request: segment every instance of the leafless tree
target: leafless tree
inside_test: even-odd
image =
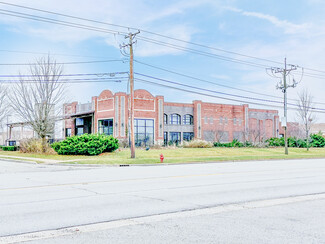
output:
[[[10,101],[13,109],[24,123],[25,121],[37,134],[42,140],[43,153],[46,149],[47,137],[54,132],[55,119],[59,114],[60,112],[58,108],[62,108],[61,103],[63,102],[65,86],[60,80],[63,72],[63,66],[57,64],[55,60],[48,55],[48,56],[37,59],[35,63],[29,66],[29,72],[31,77],[26,78],[26,76],[20,75],[19,82],[12,87],[10,94]]]
[[[9,110],[8,109],[8,105],[6,103],[6,97],[7,91],[6,87],[3,86],[5,85],[0,84],[0,130],[1,128]]]
[[[309,150],[309,136],[312,123],[315,121],[316,117],[313,113],[312,109],[313,105],[312,99],[313,101],[313,99],[310,93],[305,89],[297,95],[299,98],[297,103],[298,109],[298,110],[297,114],[302,125],[303,125],[303,129],[306,137],[307,151]]]

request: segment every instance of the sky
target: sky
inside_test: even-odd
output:
[[[293,78],[299,83],[296,88],[288,88],[288,99],[297,99],[298,93],[307,88],[315,102],[314,107],[325,109],[325,100],[323,95],[325,86],[325,18],[324,14],[325,2],[320,0],[293,1],[223,0],[186,0],[176,1],[121,0],[117,1],[111,0],[58,0],[54,1],[46,0],[11,0],[10,3],[51,11],[134,28],[128,29],[75,20],[49,14],[3,5],[0,0],[0,75],[26,73],[26,66],[1,64],[30,63],[45,54],[49,54],[59,62],[80,62],[118,59],[123,61],[101,63],[64,65],[65,74],[82,73],[99,73],[126,72],[130,69],[127,57],[122,54],[119,46],[128,41],[123,36],[68,27],[3,15],[1,10],[17,11],[63,21],[69,21],[122,32],[134,32],[138,29],[144,30],[214,48],[210,49],[139,31],[138,38],[149,38],[172,45],[178,45],[178,49],[146,42],[137,38],[134,53],[134,60],[174,72],[168,72],[135,62],[134,72],[203,89],[194,91],[211,94],[206,96],[141,82],[136,80],[135,89],[146,89],[154,95],[164,95],[165,101],[190,103],[194,100],[231,104],[240,104],[249,103],[252,108],[278,109],[281,118],[284,109],[257,105],[255,103],[272,104],[264,100],[274,100],[278,102],[273,104],[281,106],[283,94],[276,86],[280,79],[269,75],[265,67],[284,67],[284,57],[288,64],[298,65],[298,71],[288,78],[291,83]],[[67,102],[77,101],[83,103],[91,101],[91,96],[98,96],[102,90],[108,89],[114,92],[127,92],[127,81],[118,82],[68,84]],[[182,86],[151,79],[142,75],[143,79],[179,88]],[[297,121],[296,111],[289,109],[288,120]],[[325,114],[319,113],[317,122],[324,122]],[[198,78],[197,80],[175,74],[177,73]],[[234,98],[240,101],[225,100],[221,98]],[[196,51],[204,52],[208,55],[199,55]],[[195,51],[190,52],[184,51],[184,47]],[[236,98],[225,93],[242,97]],[[189,87],[182,89],[195,90]],[[297,103],[293,100],[289,100],[293,104]]]

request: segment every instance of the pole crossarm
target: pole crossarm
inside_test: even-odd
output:
[[[281,90],[284,94],[284,122],[283,120],[284,125],[284,129],[285,149],[285,154],[288,155],[288,151],[287,130],[287,89],[290,88],[294,88],[297,86],[298,82],[296,82],[293,78],[291,85],[287,80],[288,76],[289,76],[291,71],[298,70],[296,69],[301,68],[297,65],[287,64],[286,61],[286,57],[284,60],[284,68],[276,67],[272,67],[267,69],[266,72],[272,77],[274,77],[280,79],[279,83],[277,83],[276,88]],[[278,77],[277,74],[281,74]],[[302,76],[300,80],[301,82],[302,78]]]

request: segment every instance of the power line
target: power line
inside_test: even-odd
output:
[[[122,82],[122,79],[118,78],[113,79],[97,80],[85,80],[79,79],[81,80],[76,80],[56,81],[52,83],[66,84],[83,83],[95,83],[118,82]],[[41,81],[30,80],[18,81],[6,81],[0,80],[0,84],[19,84],[23,83],[30,84],[38,84],[42,83],[47,84],[45,83],[50,83],[53,81],[45,81],[47,80]]]
[[[116,75],[127,74],[130,72],[103,72],[101,73],[86,73],[68,74],[64,74],[60,75],[60,77],[81,76],[95,76],[99,77],[108,76],[112,77]],[[17,75],[0,75],[0,78],[20,77],[44,77],[59,76],[57,75],[26,75],[21,74]]]
[[[125,60],[121,59],[117,59],[113,60],[106,60],[88,61],[83,61],[67,62],[63,62],[49,63],[49,65],[55,65],[53,64],[60,65],[67,65],[84,64],[99,63],[116,62],[125,62]],[[0,63],[0,66],[24,66],[35,65],[39,65],[36,63]]]
[[[188,85],[181,83],[168,80],[155,77],[135,72],[135,74],[143,76],[149,78],[154,79],[165,82],[175,85],[178,85],[194,89],[197,89],[202,91],[214,93],[239,98],[254,100],[258,101],[265,102],[277,103],[282,104],[282,102],[278,101],[263,99],[253,97],[249,97],[233,94],[215,91],[216,90],[207,89],[194,86]],[[319,108],[315,108],[311,107],[311,109],[324,110],[325,112],[325,109]],[[288,103],[289,105],[294,106],[299,106],[296,104]]]
[[[64,21],[57,20],[49,18],[33,15],[26,14],[24,13],[20,13],[15,11],[11,11],[2,9],[0,9],[0,14],[16,17],[33,20],[42,22],[55,24],[65,26],[77,28],[86,30],[90,30],[99,32],[112,34],[116,34],[120,35],[122,33],[114,30],[111,30],[99,28],[92,26],[83,25],[76,23]],[[16,14],[10,14],[12,13],[18,13]],[[8,12],[10,13],[5,13]]]
[[[105,77],[101,78],[85,78],[67,79],[60,79],[60,77],[58,76],[53,77],[57,79],[60,81],[85,81],[89,80],[90,81],[94,81],[98,80],[99,81],[104,80],[108,80],[125,79],[129,79],[129,77],[119,77],[109,78]],[[22,81],[26,82],[31,81],[31,82],[35,81],[36,82],[40,80],[38,79],[29,79],[11,80],[6,80],[0,79],[0,82],[14,82],[14,81],[18,82]],[[42,78],[40,77],[35,77],[38,78]],[[45,78],[47,78],[46,76]],[[44,81],[46,81],[45,79]]]
[[[55,24],[82,29],[89,30],[106,33],[118,35],[124,35],[128,33],[124,32],[114,30],[110,30],[102,28],[86,25],[65,21],[55,20],[55,19],[32,15],[15,11],[6,10],[4,9],[0,9],[0,14],[3,14],[16,17],[28,19]],[[185,47],[169,43],[146,37],[139,36],[138,39],[147,42],[168,47],[174,49],[192,53],[212,58],[216,58],[222,60],[250,66],[261,68],[267,68],[268,66],[257,63],[246,61],[225,56],[202,51],[196,49],[190,48]],[[305,75],[315,78],[325,78],[325,77],[316,77],[317,74],[307,74]],[[3,13],[5,12],[15,13],[13,14]],[[242,56],[248,56],[247,54]],[[261,60],[267,60],[266,58]],[[159,36],[160,34],[155,33]],[[203,46],[205,45],[197,44]],[[274,63],[279,63],[278,61]],[[240,55],[239,53],[236,54]],[[173,39],[175,38],[170,38]],[[256,58],[259,59],[261,58]]]
[[[165,68],[160,67],[150,64],[142,62],[143,61],[133,60],[137,63],[150,67],[167,72],[174,74],[194,80],[200,81],[206,83],[215,85],[231,89],[245,92],[253,94],[258,95],[276,98],[279,99],[283,99],[282,97],[256,92],[248,90],[235,87],[222,84],[218,83],[208,80],[192,76],[178,72]],[[325,103],[318,102],[314,102],[314,104],[321,104],[325,105]],[[296,101],[296,102],[299,100],[295,99],[289,99],[287,100]],[[218,80],[228,82],[230,82],[226,80],[222,80],[218,79]]]
[[[43,17],[9,10],[0,9],[0,14],[1,14],[38,21],[44,22],[61,25],[71,27],[89,30],[106,33],[118,35],[125,35],[128,33],[113,30],[109,30],[92,26],[84,25],[76,23],[64,21],[57,20],[50,18]],[[255,67],[264,68],[268,67],[268,66],[246,61],[215,54],[198,50],[177,45],[145,37],[140,37],[139,35],[138,39],[143,41],[160,45],[175,49],[192,53],[208,57],[215,58],[223,60],[251,66]],[[4,13],[8,11],[10,13]]]
[[[143,61],[133,60],[137,63],[150,67],[174,74],[184,77],[199,81],[223,87],[236,90],[258,95],[267,96],[277,98],[281,98],[277,96],[268,95],[263,93],[255,92],[248,90],[235,87],[222,84],[214,82],[204,79],[192,76],[182,73],[170,70],[170,69],[160,67],[150,64],[142,62]],[[218,80],[226,82],[230,82],[229,81],[225,80],[218,79]]]
[[[220,99],[232,101],[249,104],[257,105],[261,106],[265,106],[275,108],[282,108],[281,106],[266,104],[254,102],[250,102],[242,100],[237,99],[227,98],[219,96],[194,91],[176,87],[158,83],[138,78],[135,78],[137,81],[153,85],[162,87],[166,87],[172,89],[182,91],[193,94],[197,94],[199,95],[206,96],[214,98],[218,98]],[[321,111],[313,110],[314,112],[319,113],[325,113],[325,111]],[[288,107],[288,109],[297,111],[296,110],[298,109],[294,108]]]
[[[139,73],[135,72],[135,74],[149,78],[158,80],[162,81],[176,85],[184,86],[190,88],[198,89],[203,91],[215,93],[223,95],[230,96],[247,99],[256,100],[265,102],[269,102],[282,104],[282,102],[281,101],[277,101],[264,99],[257,98],[244,96],[238,95],[222,92],[220,92],[208,89],[198,87],[181,83],[168,80],[155,77]]]
[[[0,52],[17,53],[31,54],[44,55],[48,55],[50,54],[56,56],[65,56],[72,57],[89,58],[100,58],[105,59],[109,57],[98,56],[82,55],[70,54],[54,53],[48,52],[44,52],[26,51],[16,50],[0,49]]]
[[[189,41],[187,41],[177,38],[161,34],[146,30],[129,26],[120,25],[91,19],[65,14],[60,13],[52,11],[44,10],[38,8],[34,8],[26,6],[15,4],[4,2],[0,2],[0,4],[11,6],[19,8],[27,9],[31,10],[65,17],[75,19],[101,24],[111,26],[122,28],[130,30],[140,30],[141,32],[169,39],[180,42],[205,48],[212,50],[219,51],[244,57],[249,58],[250,58],[262,61],[275,63],[278,64],[282,64],[281,62],[268,59],[240,53],[223,49],[210,46],[193,42]],[[310,68],[306,68],[304,69],[318,72],[325,73],[325,71]],[[146,39],[149,40],[153,40],[151,39]],[[318,77],[313,77],[316,78],[320,78]],[[51,20],[55,21],[54,19]],[[122,33],[125,34],[127,33]]]
[[[202,51],[177,45],[164,42],[157,40],[152,39],[139,36],[138,39],[143,41],[147,42],[164,46],[178,50],[196,54],[207,57],[214,58],[222,60],[250,66],[254,67],[263,68],[263,69],[267,67],[266,65],[245,61],[220,55],[215,54]]]
[[[43,10],[38,8],[34,8],[20,5],[3,2],[0,2],[2,4],[8,5],[21,8],[37,11],[45,13],[49,13],[55,15],[71,18],[100,24],[123,28],[130,30],[131,29],[136,30],[140,30],[141,32],[150,34],[169,39],[176,41],[193,45],[217,51],[225,52],[226,53],[233,54],[248,58],[256,59],[262,61],[270,62],[279,64],[283,63],[279,62],[273,60],[262,58],[257,57],[240,53],[219,48],[217,48],[197,43],[189,41],[186,41],[178,38],[172,37],[165,35],[142,29],[126,26],[100,21],[89,19],[71,15],[64,14],[52,11]]]
[[[249,97],[240,95],[233,94],[222,92],[220,92],[209,89],[202,88],[194,86],[188,85],[181,83],[168,80],[155,77],[143,74],[137,73],[134,74],[140,75],[145,77],[162,81],[176,85],[179,85],[184,86],[190,88],[202,90],[202,91],[215,93],[223,95],[230,96],[234,97],[247,99],[260,101],[265,102],[277,103],[282,104],[282,102],[278,101],[263,99],[253,97]],[[298,106],[297,104],[287,103],[290,105],[294,106]],[[325,111],[325,109],[320,108],[316,108],[316,109]],[[315,109],[314,107],[313,109]]]

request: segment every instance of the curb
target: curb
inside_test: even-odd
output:
[[[58,165],[73,166],[77,166],[86,167],[84,166],[91,167],[133,167],[137,166],[141,167],[154,166],[166,166],[183,165],[187,165],[208,164],[214,164],[219,163],[217,164],[225,163],[223,164],[230,163],[246,163],[255,161],[256,162],[277,161],[287,161],[298,160],[319,159],[325,159],[325,157],[320,157],[322,158],[297,158],[283,159],[285,158],[279,159],[270,159],[250,160],[237,160],[219,161],[199,162],[194,162],[174,163],[167,163],[147,164],[81,164],[77,163],[71,164],[59,162],[60,163],[50,164],[53,165]]]
[[[11,162],[22,163],[31,164],[35,164],[39,165],[40,164],[35,161],[31,160],[30,161],[24,160],[15,159],[5,158],[0,157],[0,160],[5,161]]]

